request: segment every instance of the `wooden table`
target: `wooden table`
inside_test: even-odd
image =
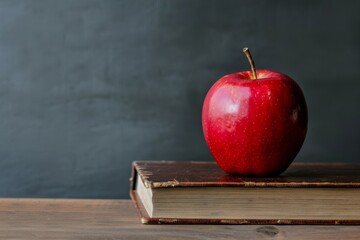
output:
[[[130,200],[83,200],[61,199],[0,199],[0,239],[91,239],[147,239],[216,239],[327,239],[360,239],[360,226],[288,226],[284,225],[272,226],[246,225],[142,225],[138,218]]]

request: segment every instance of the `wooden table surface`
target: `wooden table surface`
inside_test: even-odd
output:
[[[85,200],[63,199],[0,199],[0,239],[83,239],[124,239],[128,240],[135,239],[175,239],[290,239],[360,239],[360,226],[308,226],[304,225],[294,226],[279,225],[275,226],[255,225],[142,225],[130,200]]]

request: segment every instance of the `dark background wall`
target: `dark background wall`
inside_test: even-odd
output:
[[[295,161],[331,161],[360,162],[360,89],[360,1],[193,1],[165,1],[39,0],[0,0],[0,197],[69,197],[92,198],[127,198],[131,161],[139,159],[211,160],[211,156],[203,139],[201,127],[201,107],[206,92],[217,79],[225,74],[249,69],[241,50],[245,46],[250,47],[258,67],[277,70],[292,76],[303,89],[309,107],[309,130],[305,144]]]

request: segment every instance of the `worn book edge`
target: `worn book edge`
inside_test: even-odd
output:
[[[301,219],[203,219],[173,218],[154,218],[149,216],[136,191],[136,182],[138,174],[136,167],[136,161],[132,165],[132,172],[130,180],[130,196],[138,216],[140,217],[141,223],[146,224],[199,224],[234,225],[360,225],[360,220],[351,220],[339,219],[333,220],[325,219],[321,220]]]

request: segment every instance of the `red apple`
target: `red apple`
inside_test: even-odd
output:
[[[211,152],[219,166],[225,171],[231,174],[238,174],[246,176],[266,176],[280,174],[289,166],[299,151],[304,141],[307,130],[307,108],[304,96],[300,88],[293,79],[284,74],[270,70],[256,70],[249,52],[246,47],[244,51],[248,58],[251,65],[252,71],[247,71],[230,74],[219,79],[211,88],[207,94],[203,105],[202,116],[202,123],[205,139]]]

